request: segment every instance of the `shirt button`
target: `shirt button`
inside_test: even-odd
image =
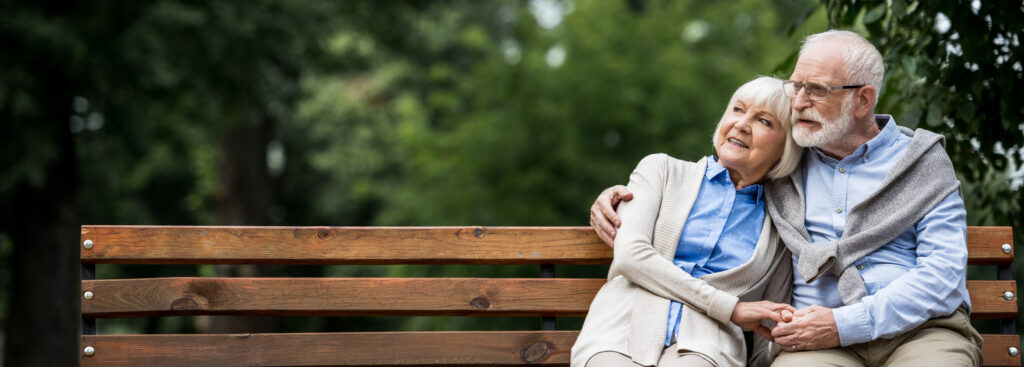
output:
[[[842,208],[837,207],[836,209],[835,207],[835,211],[836,213],[840,213],[842,212]]]
[[[871,157],[870,154],[866,154],[865,158],[868,159],[872,158]]]
[[[846,169],[845,171],[845,168],[840,167],[839,170],[840,173],[845,173]]]
[[[864,265],[857,265],[857,269],[859,270],[863,270],[864,269]]]

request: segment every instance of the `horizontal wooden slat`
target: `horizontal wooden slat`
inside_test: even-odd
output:
[[[1012,280],[1006,281],[991,281],[967,280],[967,287],[971,301],[971,317],[977,319],[1015,318],[1018,312],[1018,307],[1016,295],[1016,282]],[[1004,293],[1008,291],[1013,292],[1015,296],[1010,300],[1004,299]]]
[[[300,316],[389,315],[447,315],[584,316],[596,292],[604,283],[605,279],[577,279],[403,278],[158,278],[154,279],[90,280],[82,282],[83,292],[92,291],[93,299],[82,299],[81,313],[87,317],[132,317],[211,314],[232,315],[296,315]]]
[[[585,264],[608,263],[612,256],[611,250],[600,241],[589,227],[190,227],[168,226],[83,226],[81,241],[91,240],[94,248],[81,250],[82,263],[188,264],[209,263],[344,264],[521,264],[530,263]],[[969,264],[1009,264],[1013,259],[1013,252],[1003,253],[1002,244],[1012,244],[1012,227],[968,227]]]
[[[83,226],[81,241],[92,240],[92,249],[81,248],[81,263],[185,264],[218,263],[339,264],[533,264],[539,263],[574,264],[608,263],[612,254],[610,248],[602,243],[589,227],[186,227],[164,226]]]
[[[82,337],[82,347],[91,346],[96,350],[93,356],[81,355],[81,366],[185,366],[190,367],[213,366],[328,366],[353,365],[437,366],[446,365],[520,365],[524,364],[555,365],[568,365],[570,349],[579,331],[518,331],[514,332],[397,332],[347,333],[163,335],[86,335]]]
[[[133,317],[212,314],[217,315],[304,315],[331,316],[354,315],[500,315],[533,316],[541,315],[584,316],[594,296],[604,283],[604,279],[564,279],[410,278],[157,278],[153,279],[90,280],[82,282],[83,291],[92,291],[93,299],[82,299],[82,314],[87,317]],[[1015,281],[971,281],[966,282],[972,301],[972,317],[979,319],[1012,318],[1018,313],[1017,299],[1007,300],[1003,296],[1006,291],[1016,292]]]
[[[1012,227],[1005,226],[1001,227],[994,226],[978,227],[972,226],[968,228],[967,238],[968,240],[968,263],[972,265],[1000,265],[1009,264],[1014,260],[1013,251],[1013,236]],[[1001,246],[1008,243],[1012,250],[1008,253],[1004,253]]]
[[[398,332],[352,333],[161,335],[86,335],[82,337],[82,347],[91,346],[96,351],[93,356],[80,355],[82,366],[185,366],[192,367],[242,365],[261,366],[316,366],[371,365],[421,366],[434,365],[518,365],[528,363],[546,365],[568,365],[570,351],[579,331],[522,331],[518,332]],[[1021,366],[1020,355],[1010,356],[1007,348],[1020,346],[1019,335],[984,334],[983,348],[984,366]]]
[[[983,352],[984,366],[1021,366],[1022,364],[1020,353],[1020,335],[987,334],[983,334]],[[1016,356],[1011,356],[1008,351],[1011,347],[1019,349]]]

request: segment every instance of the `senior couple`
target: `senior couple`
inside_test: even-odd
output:
[[[762,76],[741,86],[733,95],[712,139],[716,154],[691,163],[660,154],[644,157],[630,176],[628,185],[609,188],[598,197],[591,211],[591,226],[615,250],[607,281],[596,296],[571,354],[573,366],[729,366],[758,365],[789,366],[981,366],[981,337],[969,324],[970,303],[966,287],[966,214],[955,174],[939,134],[899,127],[891,116],[873,114],[885,70],[880,53],[867,40],[849,31],[830,31],[806,37],[789,81]],[[754,331],[753,349],[748,352],[741,328]]]

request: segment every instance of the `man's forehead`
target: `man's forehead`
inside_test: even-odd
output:
[[[819,44],[805,50],[800,56],[797,61],[790,79],[802,81],[814,80],[821,81],[834,81],[844,78],[845,74],[843,57],[841,48],[833,44]]]

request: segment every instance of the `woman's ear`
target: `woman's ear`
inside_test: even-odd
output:
[[[854,103],[853,114],[856,119],[862,119],[872,112],[873,107],[876,97],[877,91],[873,85],[866,85],[865,86],[857,89],[854,96],[853,103]]]

